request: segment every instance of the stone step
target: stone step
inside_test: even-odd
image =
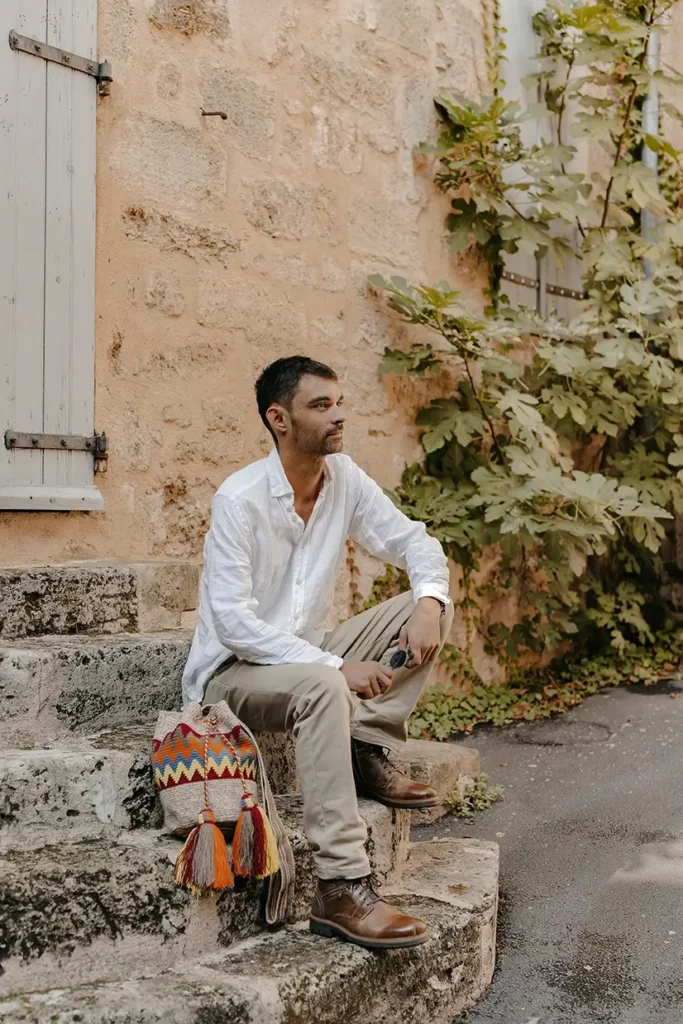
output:
[[[352,945],[311,935],[304,924],[269,934],[263,932],[223,950],[217,950],[192,962],[185,958],[158,975],[159,964],[139,961],[135,974],[118,983],[71,988],[65,979],[52,991],[34,986],[33,993],[0,999],[0,1020],[21,1024],[75,1024],[150,1024],[157,1021],[171,1024],[302,1024],[314,1021],[318,1024],[383,1024],[390,1020],[407,1024],[451,1024],[455,1017],[474,1003],[490,982],[494,970],[498,856],[496,844],[464,840],[434,840],[410,847],[411,880],[393,889],[395,903],[427,920],[433,937],[420,948],[376,954]]]
[[[0,644],[0,726],[5,747],[51,746],[53,740],[74,733],[84,734],[111,727],[154,723],[158,710],[178,708],[181,698],[181,679],[192,637],[191,631],[177,630],[145,634],[123,634],[108,636],[44,636]]]
[[[133,726],[106,730],[88,737],[66,737],[47,749],[12,749],[0,752],[0,852],[32,849],[61,842],[115,835],[118,829],[157,828],[162,827],[163,817],[153,782],[150,759],[152,726]],[[292,738],[281,734],[268,734],[260,736],[260,747],[267,766],[273,792],[277,794],[295,793],[297,789]]]
[[[184,620],[197,606],[200,565],[189,561],[161,561],[138,563],[103,561],[82,561],[48,566],[0,567],[0,638],[5,640],[51,634],[144,632],[177,628],[185,624]]]
[[[472,784],[480,772],[480,760],[478,750],[453,743],[443,743],[427,740],[409,739],[401,759],[406,771],[413,780],[429,784],[436,789],[442,801],[456,791],[461,793]],[[426,824],[437,820],[447,812],[447,806],[442,802],[435,807],[411,812],[411,821],[413,825]]]
[[[0,752],[0,851],[35,848],[70,840],[101,837],[115,833],[116,829],[157,828],[162,825],[162,814],[153,785],[150,762],[151,726],[131,726],[105,730],[92,736],[64,738],[48,749],[14,749]],[[400,764],[414,779],[434,785],[442,798],[472,782],[479,772],[478,751],[460,745],[410,740]],[[266,762],[273,791],[277,794],[298,792],[292,736],[282,734],[260,734],[260,750]],[[446,811],[442,804],[425,811],[412,811],[412,825],[433,821]]]
[[[231,891],[197,900],[173,883],[173,864],[182,842],[155,831],[141,830],[114,836],[6,853],[0,860],[0,995],[128,978],[142,969],[162,970],[178,961],[220,948],[261,931],[260,914],[262,883],[247,884],[240,893]],[[409,836],[409,816],[369,801],[361,801],[361,811],[369,830],[367,849],[373,869],[381,879],[393,878],[405,861]],[[293,919],[307,918],[315,882],[312,854],[303,830],[299,796],[278,797],[278,805],[293,846],[297,877]]]

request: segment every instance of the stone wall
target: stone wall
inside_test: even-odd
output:
[[[109,98],[99,101],[96,424],[110,436],[109,472],[97,478],[107,503],[104,513],[0,513],[4,565],[96,558],[197,558],[208,519],[212,494],[227,474],[267,452],[270,443],[256,413],[251,387],[260,369],[275,357],[301,351],[334,364],[343,377],[348,406],[348,450],[382,485],[394,485],[405,462],[418,452],[411,418],[424,392],[377,376],[378,355],[403,332],[366,288],[367,274],[382,270],[424,280],[448,277],[477,299],[481,279],[474,268],[452,262],[441,240],[445,201],[434,192],[429,171],[416,166],[413,148],[437,128],[432,99],[439,90],[454,89],[474,96],[487,86],[480,0],[100,0],[100,55],[112,61],[115,81]],[[201,116],[201,109],[224,111],[226,118]]]

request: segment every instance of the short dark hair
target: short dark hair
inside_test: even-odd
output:
[[[329,366],[305,356],[297,355],[278,359],[265,368],[257,380],[255,387],[258,409],[261,419],[273,437],[277,441],[276,436],[265,415],[273,403],[278,403],[289,409],[292,401],[299,388],[301,378],[308,375],[336,381],[338,377],[337,373]]]

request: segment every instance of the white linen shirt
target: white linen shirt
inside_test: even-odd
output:
[[[295,511],[292,490],[275,447],[267,458],[250,465],[227,478],[214,497],[210,527],[204,542],[204,565],[200,585],[199,620],[182,680],[183,702],[202,701],[206,680],[232,654],[248,662],[264,665],[318,663],[340,668],[343,659],[319,649],[325,631],[321,627],[332,607],[337,566],[343,556],[346,538],[350,536],[375,556],[407,571],[415,600],[427,596],[449,603],[449,576],[447,560],[438,541],[427,534],[425,526],[406,517],[373,480],[345,454],[328,455],[320,492],[307,526]]]

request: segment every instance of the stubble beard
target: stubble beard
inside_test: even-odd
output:
[[[343,437],[325,435],[321,435],[306,430],[293,421],[292,425],[293,439],[296,446],[303,454],[321,457],[340,452],[343,446]]]

